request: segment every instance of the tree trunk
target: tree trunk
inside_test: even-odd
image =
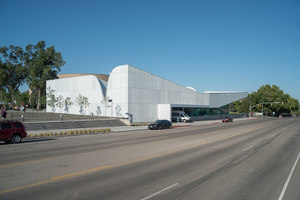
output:
[[[38,89],[38,97],[37,106],[37,110],[40,110],[41,108],[41,104],[40,100],[41,98],[41,89]]]

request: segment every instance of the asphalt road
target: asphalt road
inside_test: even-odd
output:
[[[300,194],[300,166],[298,162],[300,154],[300,118],[249,120],[223,124],[219,124],[183,127],[167,130],[151,131],[147,130],[96,135],[88,135],[51,138],[40,140],[27,140],[23,143],[14,145],[0,144],[0,199],[58,200],[87,199],[120,199],[141,200],[154,199],[171,200],[175,199],[216,200],[260,200],[299,200]]]

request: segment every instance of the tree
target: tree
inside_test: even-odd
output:
[[[16,95],[16,104],[19,105],[23,105],[25,108],[29,103],[29,91],[22,92],[22,93],[18,91]]]
[[[121,110],[122,110],[121,106],[118,104],[115,108],[115,112],[117,117],[123,116],[122,115]]]
[[[262,109],[265,115],[273,115],[274,112],[276,114],[274,115],[279,115],[283,113],[291,114],[292,113],[297,113],[299,109],[299,101],[296,99],[292,98],[289,94],[285,94],[278,86],[274,85],[271,86],[268,84],[261,86],[257,91],[250,94],[244,99],[233,103],[234,107],[233,110],[240,113],[247,113],[249,112],[250,102],[250,95],[251,97],[251,107],[252,112],[262,112]]]
[[[18,92],[19,87],[25,82],[26,75],[28,74],[26,66],[24,64],[24,53],[22,48],[17,46],[10,45],[9,47],[4,46],[0,48],[0,87],[1,91],[6,90],[8,92],[10,96],[11,101],[15,103],[16,103],[16,95]],[[2,97],[2,91],[1,95]]]
[[[10,103],[11,101],[11,97],[7,91],[3,89],[1,91],[0,101],[1,100],[6,104]]]
[[[57,99],[54,94],[55,90],[51,89],[50,85],[47,89],[47,94],[46,92],[47,100],[47,105],[51,107],[53,113],[54,111],[55,113],[55,106],[57,102]]]
[[[107,108],[108,108],[112,107],[109,105],[109,100],[111,99],[107,96],[108,97],[103,97],[103,100],[100,102],[104,105],[105,109],[105,115],[106,117],[106,112]]]
[[[47,92],[45,91],[46,85],[46,80],[53,79],[57,78],[57,74],[60,70],[60,69],[65,63],[60,53],[55,50],[53,46],[46,48],[45,41],[40,41],[35,45],[30,44],[26,46],[24,57],[25,61],[25,64],[28,68],[28,75],[26,80],[29,86],[33,93],[37,94],[37,109],[41,109],[41,97]]]
[[[64,106],[65,102],[62,95],[58,96],[57,99],[56,105],[60,110],[60,112],[61,114],[61,110]]]
[[[102,107],[98,106],[96,108],[96,113],[99,117],[101,114],[101,108]]]
[[[84,114],[86,107],[90,106],[89,105],[88,101],[88,97],[82,96],[80,93],[78,97],[76,97],[76,101],[75,102],[78,107],[79,105],[79,110],[80,114]]]
[[[72,98],[68,97],[64,100],[64,110],[67,114],[69,111],[70,106],[72,106],[74,104],[71,99]]]

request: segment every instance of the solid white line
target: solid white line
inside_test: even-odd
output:
[[[169,189],[179,184],[177,183],[174,184],[159,191],[155,193],[153,193],[153,194],[142,199],[140,200],[146,200],[151,198]]]
[[[296,166],[300,156],[300,151],[299,154],[296,160],[290,173],[287,179],[280,195],[278,199],[278,200],[282,200],[288,185],[291,177]]]

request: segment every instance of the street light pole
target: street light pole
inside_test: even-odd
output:
[[[250,94],[250,104],[249,109],[250,113],[249,111],[249,116],[251,119],[251,92]]]
[[[109,99],[108,102],[111,102],[111,115],[113,118],[113,99]]]

